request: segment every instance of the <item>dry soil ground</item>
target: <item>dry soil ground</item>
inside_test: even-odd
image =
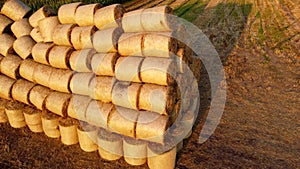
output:
[[[224,114],[218,127],[210,139],[202,144],[197,144],[203,121],[202,117],[197,120],[192,137],[185,141],[185,147],[178,155],[176,168],[300,168],[299,156],[300,152],[300,70],[300,9],[298,0],[214,0],[210,1],[184,0],[134,0],[124,4],[130,10],[146,7],[168,4],[175,9],[176,14],[193,22],[202,29],[214,44],[222,59],[226,74],[227,86],[227,99]],[[62,145],[59,140],[47,138],[44,134],[33,134],[26,128],[18,130],[12,128],[7,124],[0,124],[0,168],[131,168],[122,159],[115,162],[106,162],[100,159],[97,153],[85,153],[81,151],[78,145],[69,147]],[[201,100],[200,114],[204,116],[209,109],[210,94],[208,77],[204,68],[202,68],[202,79],[200,84]],[[147,165],[136,168],[146,168]]]

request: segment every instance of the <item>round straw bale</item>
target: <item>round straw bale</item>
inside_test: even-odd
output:
[[[176,64],[173,59],[160,58],[149,57],[145,58],[141,66],[140,71],[140,75],[142,82],[168,86],[169,85],[173,85],[176,78],[177,70]]]
[[[34,126],[35,125],[42,125],[42,118],[41,120],[42,112],[39,110],[37,110],[29,106],[26,106],[23,112],[24,112],[24,115],[27,126],[28,125]]]
[[[50,51],[48,56],[49,62],[52,67],[63,69],[69,69],[70,67],[69,60],[71,53],[75,50],[71,47],[65,46],[54,46]]]
[[[158,143],[163,144],[164,142],[164,136],[166,132],[168,125],[168,117],[163,115],[158,114],[153,112],[140,112],[140,114],[137,121],[136,128],[136,138]]]
[[[83,5],[78,7],[75,13],[75,17],[76,23],[80,26],[90,26],[94,25],[94,17],[95,11],[101,7],[102,6],[98,3],[94,3],[96,4],[91,4]]]
[[[141,17],[141,23],[144,31],[156,31],[154,32],[163,31],[171,31],[172,29],[171,25],[170,25],[172,21],[171,22],[171,17],[167,16],[173,14],[172,8],[171,8],[168,6],[159,6],[161,7],[157,7],[146,9],[142,12]]]
[[[11,123],[12,121],[17,122],[22,122],[24,121],[25,123],[25,118],[23,114],[23,110],[25,105],[21,103],[14,101],[12,101],[8,103],[5,107],[5,111],[9,121]]]
[[[51,90],[49,88],[38,85],[34,87],[33,87],[30,92],[29,97],[30,102],[35,106],[36,106],[36,108],[40,110],[44,110],[45,108],[45,102],[46,98],[51,92]]]
[[[105,102],[112,102],[112,90],[114,85],[116,81],[116,79],[112,77],[102,76],[98,76],[94,78],[93,78],[90,84],[89,91],[90,89],[90,97],[96,100],[99,100]]]
[[[30,7],[29,7],[20,0],[7,0],[2,7],[1,12],[1,13],[5,15],[11,19],[15,21],[17,21],[25,17],[30,14],[31,10]]]
[[[82,121],[81,123],[80,121],[81,125],[78,126],[77,130],[79,143],[82,150],[86,152],[93,152],[98,150],[97,139],[97,135],[98,131],[97,128],[86,123],[82,124],[83,123]]]
[[[43,111],[42,114],[41,119],[42,117],[42,125],[45,132],[46,130],[46,129],[55,130],[57,130],[59,126],[59,120],[60,116],[48,111]],[[56,133],[51,131],[48,133]],[[44,133],[48,134],[46,132]],[[58,138],[60,135],[59,133],[59,135]]]
[[[121,107],[116,107],[111,113],[109,117],[108,125],[110,130],[116,133],[130,137],[135,138],[135,128],[137,120],[139,115],[139,111],[134,110]]]
[[[58,92],[53,92],[49,94],[46,99],[46,105],[45,103],[47,110],[48,110],[56,114],[64,117],[67,116],[67,110],[68,106],[71,96],[70,94]]]
[[[18,79],[19,77],[19,69],[21,62],[22,64],[22,59],[19,57],[18,56],[9,54],[10,55],[8,55],[2,59],[0,67],[1,72],[7,76],[14,79]]]
[[[143,38],[143,34],[141,33],[125,33],[121,35],[118,42],[118,52],[123,56],[143,56],[142,50]]]
[[[42,37],[43,37],[44,42],[53,42],[53,37],[54,31],[56,26],[59,25],[58,17],[56,16],[50,16],[52,17],[48,17],[43,19],[38,22],[38,23]]]
[[[0,99],[0,123],[4,123],[8,122],[8,120],[7,116],[5,112],[5,107],[8,103],[9,101],[5,99]]]
[[[82,95],[89,96],[89,86],[92,79],[93,79],[95,75],[92,73],[77,73],[75,74],[74,74],[70,82],[70,89],[73,94],[78,94]]]
[[[144,32],[144,29],[142,25],[141,19],[142,13],[145,9],[141,9],[139,10],[135,10],[124,14],[124,15],[122,19],[122,26],[124,30],[124,32]]]
[[[39,63],[46,64],[44,65],[49,65],[49,55],[50,51],[55,45],[52,43],[46,43],[38,42],[40,43],[36,43],[34,47],[32,49],[32,56],[35,61]]]
[[[93,46],[97,52],[102,53],[117,52],[117,45],[119,38],[123,32],[122,28],[117,27],[119,28],[112,28],[104,30],[97,30],[93,36]]]
[[[113,104],[127,108],[136,110],[140,109],[137,107],[139,106],[138,104],[141,87],[143,85],[136,83],[131,84],[127,82],[117,82],[114,87],[112,93],[112,100]]]
[[[32,125],[28,125],[27,123],[28,128],[33,132],[36,133],[40,133],[44,132],[42,126],[42,124]]]
[[[27,60],[23,60],[21,64],[20,63],[19,72],[21,77],[32,82],[34,82],[33,76],[35,67],[39,64],[31,59],[25,59]]]
[[[26,59],[31,56],[31,52],[33,47],[36,43],[31,37],[30,35],[27,35],[23,36],[19,38],[13,43],[13,47],[15,51],[22,59]]]
[[[38,25],[39,21],[50,16],[52,16],[56,15],[57,12],[49,6],[46,5],[44,6],[39,9],[29,17],[29,22],[32,27],[38,27]]]
[[[60,92],[71,93],[70,86],[70,82],[74,73],[73,71],[69,70],[58,69],[54,69],[50,77],[49,82],[49,88],[53,90],[59,91]]]
[[[124,7],[120,4],[112,4],[114,5],[107,6],[99,9],[95,12],[94,19],[95,26],[100,30],[115,28],[121,26],[121,19],[125,11]]]
[[[162,169],[171,169],[175,168],[176,158],[177,151],[176,146],[172,149],[168,151],[161,154],[158,154],[154,151],[153,151],[151,146],[148,146],[147,152],[148,156],[147,160],[148,166],[151,169],[161,168]]]
[[[41,34],[40,29],[41,28],[37,27],[35,29],[34,27],[30,33],[30,36],[37,42],[43,42],[44,40]]]
[[[0,54],[4,55],[2,56],[7,56],[8,54],[12,54],[14,52],[13,49],[13,44],[16,39],[10,35],[5,33],[4,34],[0,34]]]
[[[112,161],[120,159],[123,155],[123,143],[122,139],[119,135],[109,132],[104,129],[99,129],[98,138],[97,136],[98,147],[98,151],[102,159],[103,158],[105,160]]]
[[[53,71],[55,71],[55,68],[45,65],[41,64],[39,64],[35,67],[33,77],[35,83],[37,83],[46,87],[49,87],[50,77]]]
[[[79,120],[85,121],[86,119],[86,112],[89,105],[92,99],[87,96],[76,95],[72,95],[72,97],[68,106],[68,111],[67,109],[68,116]]]
[[[96,29],[94,26],[86,26],[84,27],[77,27],[73,28],[72,32],[71,33],[71,41],[73,45],[73,47],[77,50],[93,48],[92,39],[93,34],[95,33]]]
[[[13,25],[13,21],[9,18],[4,15],[0,14],[0,34],[4,33],[5,32],[9,32],[9,30],[12,23]]]
[[[61,136],[61,140],[63,144],[68,145],[73,145],[78,143],[78,135],[77,133],[78,121],[74,119],[70,118],[60,118],[59,123],[59,128]]]
[[[71,69],[77,72],[91,72],[91,62],[92,56],[97,52],[93,49],[82,49],[84,50],[73,51],[73,53],[71,55],[69,60]]]
[[[88,123],[98,127],[101,127],[107,129],[108,127],[108,119],[111,112],[114,106],[113,105],[113,104],[108,103],[104,103],[99,101],[92,100],[94,101],[91,101],[87,109],[86,114],[86,120]]]
[[[147,160],[147,143],[144,141],[139,140],[131,138],[127,138],[127,137],[123,139],[123,146],[124,158],[127,163],[134,166],[137,166],[145,164]]]
[[[72,29],[77,25],[73,24],[59,24],[61,25],[57,25],[54,31],[53,37],[53,41],[56,45],[69,46],[71,47],[72,46],[71,41],[71,35]]]
[[[28,105],[30,105],[31,104],[29,98],[29,94],[31,90],[35,85],[34,83],[28,81],[23,79],[20,79],[16,81],[16,82],[13,86],[12,91],[12,95],[13,99],[19,101]]]
[[[117,61],[115,68],[115,75],[118,80],[123,81],[141,82],[140,76],[140,72],[141,66],[143,62],[144,58],[138,57],[120,57]]]
[[[3,75],[0,75],[0,97],[5,99],[10,100],[12,98],[11,94],[11,90],[13,86],[13,85],[16,81],[15,80]]]
[[[75,2],[77,3],[73,3],[65,4],[61,6],[60,7],[58,11],[58,16],[60,23],[65,24],[76,24],[75,15],[75,13],[78,7],[84,3],[80,2]]]
[[[30,33],[32,30],[33,29],[29,23],[28,19],[27,18],[23,18],[25,19],[22,19],[13,23],[11,26],[11,29],[14,34],[17,38],[19,38],[23,36],[30,35]]]
[[[109,76],[114,76],[115,72],[115,65],[117,61],[118,57],[119,59],[119,54],[117,53],[105,53],[107,54],[101,53],[97,53],[92,56],[91,65],[93,71],[96,75]]]

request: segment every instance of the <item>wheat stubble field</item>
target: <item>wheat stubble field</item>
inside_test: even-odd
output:
[[[184,142],[185,147],[178,155],[176,168],[300,168],[300,162],[300,77],[300,8],[298,0],[212,0],[208,1],[188,0],[134,0],[123,3],[127,10],[132,10],[169,4],[178,16],[182,17],[194,23],[206,34],[215,46],[222,60],[226,74],[227,86],[227,98],[225,110],[219,126],[209,140],[202,144],[198,144],[199,133],[203,124],[203,118],[197,119],[192,136]],[[50,139],[42,134],[34,134],[26,128],[17,130],[12,128],[7,124],[0,124],[0,168],[134,168],[126,163],[123,159],[113,162],[102,161],[97,153],[85,153],[79,149],[79,145],[71,146],[65,146],[57,139]],[[204,117],[210,108],[209,104],[211,100],[208,77],[205,68],[201,68],[202,76],[199,86],[201,98],[200,117]],[[34,9],[38,9],[42,4],[49,4],[55,8],[64,3],[75,2],[73,1],[61,1],[55,2],[51,0],[24,1]],[[146,165],[135,168],[147,168]],[[86,3],[99,2],[90,0]]]

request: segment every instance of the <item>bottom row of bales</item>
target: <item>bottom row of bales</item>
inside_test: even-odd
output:
[[[175,143],[175,140],[168,139],[166,145],[157,144],[122,136],[106,130],[104,129],[95,127],[85,122],[79,121],[72,118],[64,118],[48,111],[41,111],[15,101],[11,101],[0,99],[0,123],[8,122],[14,128],[21,128],[27,126],[32,132],[39,133],[45,133],[45,135],[51,138],[60,138],[62,143],[66,145],[70,145],[79,144],[81,149],[86,152],[91,152],[98,151],[102,159],[110,161],[117,160],[123,157],[128,164],[135,166],[142,165],[146,163],[148,164],[149,168],[175,168],[176,153],[181,150],[183,142]],[[183,133],[183,129],[181,132],[177,127],[176,131],[170,132],[171,135],[179,135]],[[190,134],[184,137],[189,138]]]

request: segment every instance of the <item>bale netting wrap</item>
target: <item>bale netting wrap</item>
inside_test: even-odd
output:
[[[33,29],[29,23],[28,18],[24,18],[20,20],[15,22],[11,25],[11,29],[14,35],[18,38],[22,37],[23,36],[30,35],[30,33],[32,30]]]
[[[32,27],[38,27],[39,25],[39,21],[43,19],[51,16],[55,16],[56,15],[56,11],[49,6],[46,5],[44,6],[39,9],[29,17],[29,22]]]
[[[75,13],[78,7],[82,5],[84,3],[80,2],[78,2],[74,3],[67,4],[60,6],[60,7],[58,11],[58,16],[60,23],[65,24],[76,24]]]
[[[0,34],[1,34],[5,32],[9,32],[11,24],[13,24],[13,21],[9,18],[2,14],[0,14]]]
[[[32,36],[26,35],[21,37],[16,40],[15,41],[13,44],[14,51],[23,59],[26,59],[30,57],[31,55],[32,49],[36,43],[31,37]]]
[[[121,20],[123,15],[125,11],[124,7],[120,4],[112,4],[114,5],[107,6],[99,9],[95,12],[94,17],[94,23],[96,27],[100,30],[108,29],[113,28],[120,27],[121,25]]]
[[[101,5],[97,3],[93,4],[82,5],[77,8],[75,14],[75,20],[77,24],[77,25],[82,26],[93,26],[94,24],[94,15],[97,9],[98,10],[101,6]]]
[[[31,10],[30,7],[29,7],[20,0],[7,0],[2,7],[1,12],[3,14],[7,16],[11,19],[15,21],[17,21],[25,17],[30,14]]]
[[[7,56],[8,54],[12,54],[14,52],[13,49],[13,44],[16,39],[12,36],[8,34],[4,33],[5,34],[0,34],[0,54],[4,55],[2,56]]]

